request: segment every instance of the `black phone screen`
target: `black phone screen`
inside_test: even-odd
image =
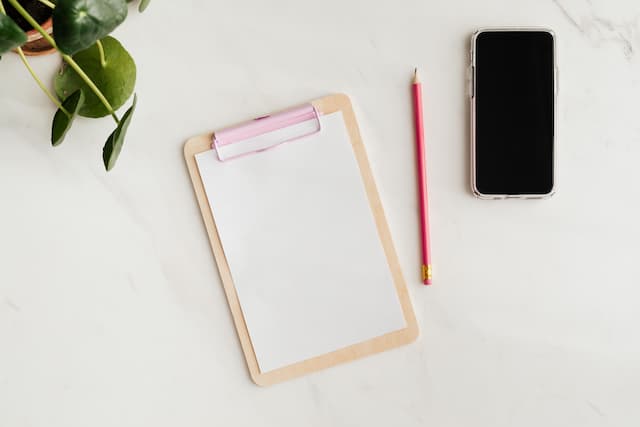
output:
[[[555,87],[554,42],[552,33],[544,31],[485,31],[476,36],[475,53],[475,185],[478,192],[488,195],[543,195],[552,192],[554,184],[554,117]]]

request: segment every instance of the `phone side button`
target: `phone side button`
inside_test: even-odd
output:
[[[469,88],[468,89],[470,98],[474,98],[475,94],[475,67],[472,65],[470,68]]]

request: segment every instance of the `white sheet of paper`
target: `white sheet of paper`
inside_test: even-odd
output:
[[[270,150],[221,163],[213,150],[196,155],[196,159],[222,244],[232,275],[243,314],[261,372],[267,372],[337,350],[405,327],[405,321],[341,112],[321,117],[322,129],[320,133],[281,145]]]

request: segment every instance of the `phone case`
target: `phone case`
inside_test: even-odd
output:
[[[557,46],[555,33],[551,29],[534,27],[504,27],[494,28],[490,27],[488,28],[481,28],[475,31],[471,38],[469,77],[470,119],[470,138],[471,142],[470,157],[470,162],[471,168],[470,172],[471,190],[476,197],[483,199],[546,199],[556,194],[558,181],[557,175],[557,105],[559,84],[558,83]],[[501,195],[489,194],[483,194],[477,189],[476,180],[475,149],[476,151],[476,132],[475,128],[476,114],[476,101],[475,97],[476,75],[476,45],[477,37],[482,33],[489,31],[525,31],[548,32],[552,37],[554,54],[553,58],[554,76],[554,125],[553,148],[553,186],[550,192],[546,194],[505,194]]]

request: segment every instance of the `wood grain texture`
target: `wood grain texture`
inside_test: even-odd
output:
[[[323,114],[330,114],[341,110],[350,137],[354,155],[357,161],[381,242],[389,265],[406,323],[406,328],[329,353],[269,372],[260,372],[231,274],[216,227],[213,213],[207,199],[195,158],[197,154],[211,149],[212,133],[202,135],[189,139],[184,145],[184,154],[210,242],[240,342],[244,353],[251,378],[258,385],[267,386],[323,369],[410,343],[417,338],[419,331],[415,316],[384,212],[360,134],[357,122],[349,97],[343,94],[335,94],[311,102]]]

